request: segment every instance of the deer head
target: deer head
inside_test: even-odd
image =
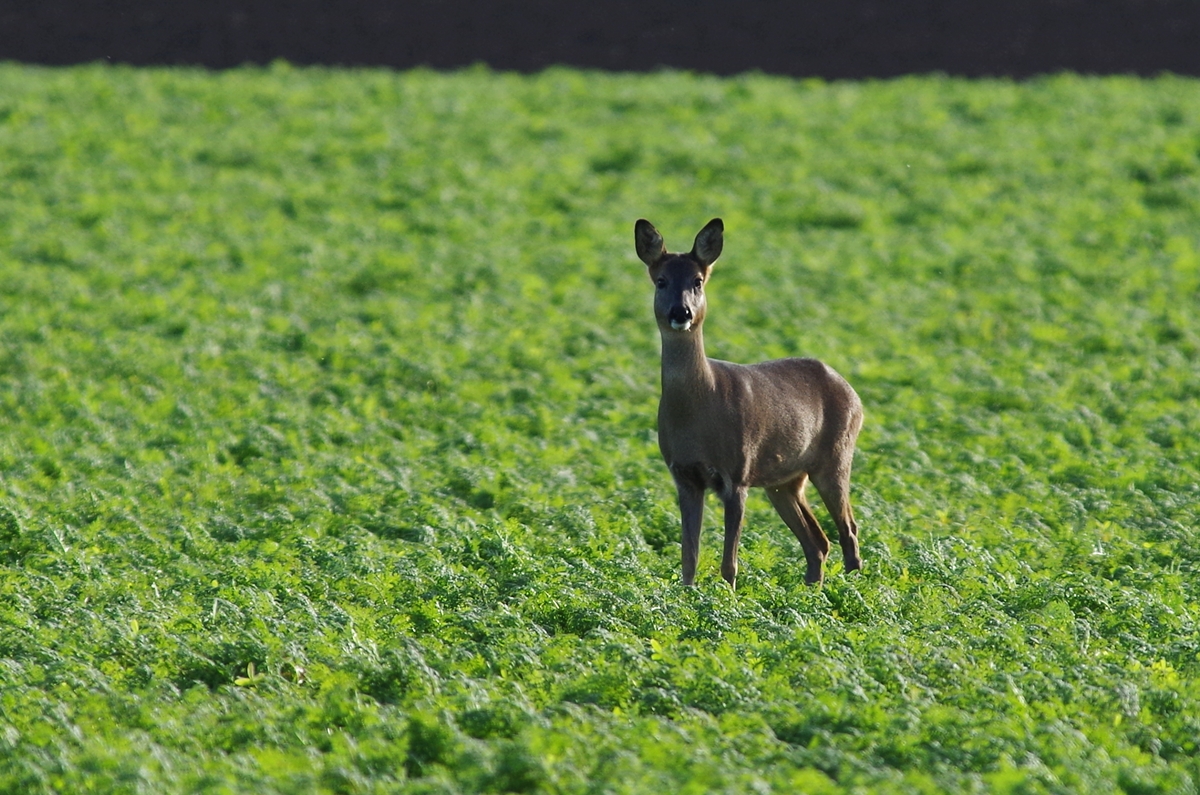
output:
[[[656,290],[654,307],[656,318],[661,329],[685,333],[698,329],[703,320],[706,308],[704,289],[713,265],[721,253],[723,242],[723,224],[720,218],[714,218],[696,236],[692,250],[684,254],[672,254],[667,252],[662,236],[650,222],[640,218],[635,225],[635,243],[638,256],[647,265],[650,278],[655,282]]]

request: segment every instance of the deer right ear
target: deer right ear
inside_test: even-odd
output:
[[[650,222],[644,219],[639,219],[635,224],[635,246],[638,257],[648,266],[653,266],[661,259],[666,252],[663,237]]]
[[[723,246],[723,221],[719,218],[714,218],[698,233],[695,239],[692,254],[703,267],[707,267],[713,264],[721,254]]]

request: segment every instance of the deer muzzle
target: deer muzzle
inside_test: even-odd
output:
[[[694,317],[692,310],[688,307],[684,305],[677,305],[672,307],[668,313],[668,319],[672,328],[676,330],[689,331],[693,323]]]

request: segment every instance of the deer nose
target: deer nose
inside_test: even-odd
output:
[[[683,325],[691,322],[693,318],[693,313],[691,309],[684,305],[676,305],[671,308],[668,314],[669,321],[674,325]]]
[[[686,331],[690,330],[693,320],[693,313],[691,309],[684,305],[677,305],[672,307],[668,313],[668,319],[672,328],[679,330]]]

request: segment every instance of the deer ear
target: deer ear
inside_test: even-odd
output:
[[[722,252],[723,242],[723,221],[719,218],[714,218],[697,234],[691,254],[695,257],[702,266],[707,267],[716,261]]]
[[[663,237],[651,223],[644,219],[639,219],[635,224],[635,245],[638,257],[648,266],[654,266],[666,252]]]

